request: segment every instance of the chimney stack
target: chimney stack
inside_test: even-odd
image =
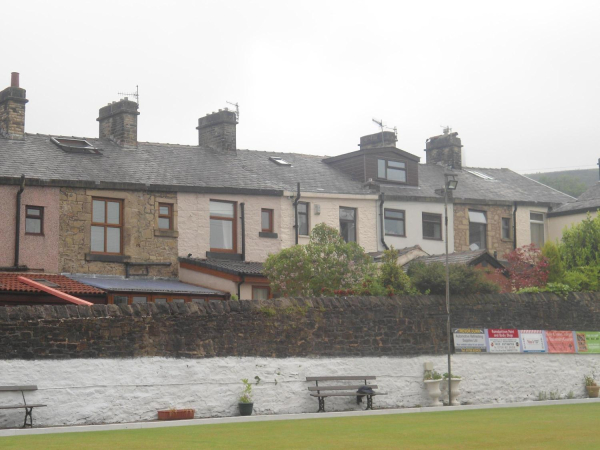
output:
[[[11,86],[0,92],[0,137],[4,137],[10,139],[20,140],[24,139],[25,131],[24,127],[25,123],[25,105],[28,101],[26,98],[26,90],[19,87],[19,73],[13,72],[11,75]]]
[[[107,139],[124,148],[137,148],[137,116],[139,115],[137,103],[130,100],[126,97],[118,102],[113,102],[101,108],[97,120],[99,123],[99,135],[100,139]]]
[[[444,130],[444,134],[427,139],[425,153],[426,151],[426,164],[435,164],[442,163],[453,168],[458,170],[462,169],[462,150],[461,139],[457,137],[459,133],[455,132],[451,133],[449,128]]]
[[[236,134],[237,116],[235,112],[225,109],[208,115],[198,120],[199,146],[211,147],[221,151],[236,151]]]
[[[372,148],[396,147],[397,138],[395,133],[390,131],[384,131],[373,134],[361,137],[359,146],[361,150]]]

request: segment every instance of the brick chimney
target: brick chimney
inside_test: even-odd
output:
[[[197,128],[199,136],[199,146],[211,147],[218,150],[225,151],[236,151],[236,133],[237,117],[235,112],[224,109],[205,116],[199,119]]]
[[[0,137],[20,140],[24,139],[25,129],[25,105],[28,101],[26,98],[26,90],[19,87],[19,73],[13,72],[11,75],[11,86],[0,92]]]
[[[126,97],[118,102],[113,102],[101,108],[97,120],[99,123],[99,135],[100,139],[108,139],[120,146],[124,148],[137,148],[137,116],[139,115],[137,103],[130,100]]]
[[[433,164],[442,163],[455,169],[462,170],[462,150],[461,139],[457,137],[459,133],[455,132],[451,133],[449,128],[446,128],[443,135],[435,136],[427,139],[425,153],[426,151],[426,164]]]
[[[390,131],[384,131],[373,134],[361,137],[359,146],[361,150],[366,149],[373,148],[396,147],[397,138],[395,133]]]

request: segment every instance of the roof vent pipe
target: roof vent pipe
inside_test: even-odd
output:
[[[11,75],[11,87],[19,87],[19,73],[17,72],[12,72]]]

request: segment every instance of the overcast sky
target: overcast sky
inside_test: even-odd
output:
[[[139,141],[197,144],[197,118],[228,105],[226,101],[239,102],[238,148],[331,155],[357,150],[360,136],[378,132],[373,117],[398,130],[398,147],[424,158],[425,139],[442,133],[441,125],[448,125],[461,136],[469,167],[507,167],[522,172],[594,167],[600,154],[600,2],[596,1],[348,1],[135,1],[17,1],[3,3],[0,89],[10,85],[10,71],[19,72],[28,98],[26,132],[98,137],[97,109],[140,85]]]

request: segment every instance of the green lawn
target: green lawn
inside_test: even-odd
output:
[[[446,412],[282,421],[177,427],[150,429],[57,434],[0,438],[0,449],[134,449],[251,448],[270,449],[307,448],[320,449],[377,448],[476,448],[480,449],[501,448],[507,449],[520,448],[575,448],[579,449],[600,448],[600,433],[598,423],[600,403],[579,405],[566,405]]]

